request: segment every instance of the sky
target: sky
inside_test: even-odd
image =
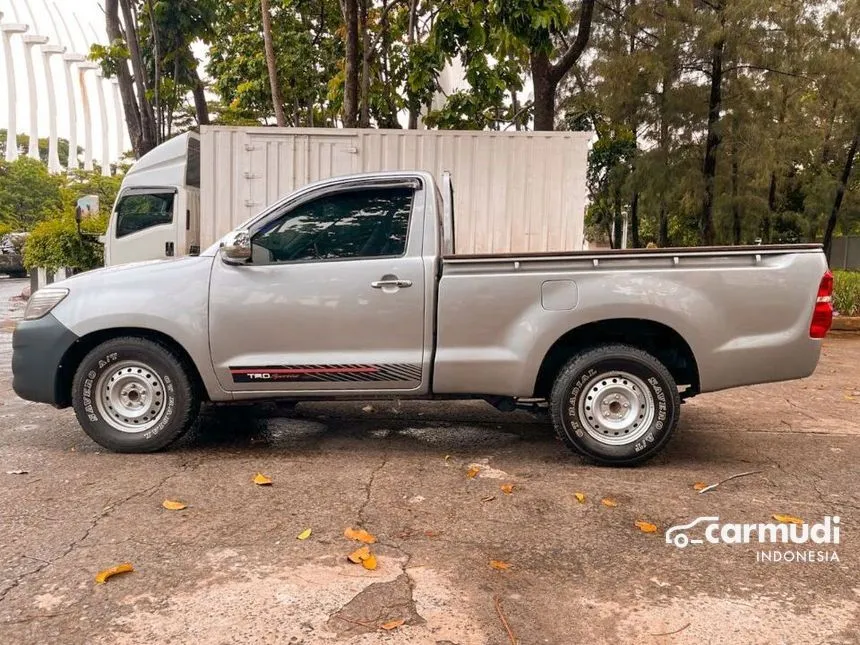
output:
[[[90,45],[95,42],[106,43],[104,16],[98,0],[0,0],[1,24],[22,23],[30,27],[24,35],[39,35],[49,37],[51,45],[59,41],[70,52],[88,54]],[[93,155],[96,162],[101,162],[103,140],[108,137],[110,162],[118,158],[117,125],[114,104],[114,89],[110,81],[98,81],[94,70],[84,74],[92,125]],[[17,129],[19,133],[30,133],[30,106],[28,77],[26,63],[27,50],[19,33],[11,36],[13,70],[15,78],[17,115]],[[39,137],[48,137],[50,116],[43,58],[38,45],[32,48],[36,87],[36,119]],[[51,56],[51,65],[57,101],[58,131],[60,137],[68,139],[70,114],[64,67],[60,56]],[[78,72],[75,68],[72,76],[75,103],[78,107],[78,146],[85,145],[84,105],[78,80]],[[9,93],[0,91],[0,128],[7,128],[9,111]],[[5,50],[0,49],[0,77],[3,89],[10,88]],[[106,99],[107,129],[101,122],[97,83],[103,84]],[[126,151],[131,146],[125,135],[123,147]],[[121,124],[124,133],[125,124]]]

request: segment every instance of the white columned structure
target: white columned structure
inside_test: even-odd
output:
[[[37,46],[46,44],[49,39],[44,36],[34,34],[32,35],[24,35],[22,39],[25,45],[26,51],[26,66],[28,78],[29,102],[29,116],[30,120],[29,137],[28,156],[33,159],[40,160],[39,147],[38,106],[36,80],[33,62],[34,51]]]
[[[33,62],[34,53],[37,46],[44,45],[50,40],[47,36],[39,35],[38,25],[28,0],[24,0],[30,19],[30,26],[35,33],[24,35],[22,39],[26,49],[26,66],[28,78],[30,126],[29,131],[28,157],[40,160],[39,145],[37,84]]]
[[[92,61],[86,60],[78,64],[79,76],[79,84],[81,91],[84,121],[85,139],[84,148],[84,169],[90,171],[94,169],[93,158],[93,139],[92,116],[87,88],[86,79],[87,72],[99,70],[100,66]],[[99,93],[100,102],[103,103],[104,97]],[[103,131],[107,129],[106,124],[103,119]],[[97,76],[96,80],[97,84],[100,80]],[[103,138],[108,133],[104,132]]]
[[[101,126],[101,175],[110,176],[109,135],[109,124],[107,114],[106,99],[101,66],[93,61],[88,61],[78,66],[81,71],[81,86],[85,88],[85,71],[93,71],[94,75]],[[93,151],[91,117],[87,116],[85,122],[87,126],[85,130],[86,136],[85,169],[93,170]],[[85,31],[76,13],[72,13],[82,38],[84,37]],[[85,102],[85,110],[88,110],[88,102]],[[99,40],[96,35],[96,43]]]
[[[12,59],[12,52],[11,39],[16,34],[22,34],[26,32],[28,27],[17,22],[17,15],[15,23],[0,24],[0,37],[2,41],[7,84],[7,137],[5,155],[7,161],[15,161],[18,157],[17,134],[17,96],[14,63]],[[0,20],[2,20],[2,13],[0,13]],[[12,7],[14,12],[14,4]]]
[[[50,10],[46,0],[41,1],[50,20],[53,31],[52,35],[56,42],[42,45],[41,50],[45,72],[48,100],[49,122],[48,168],[50,172],[57,173],[61,172],[63,168],[59,158],[58,120],[56,89],[51,58],[55,56],[61,56],[67,50],[62,46],[60,35],[53,15]],[[32,15],[30,0],[25,1]]]
[[[85,57],[79,54],[66,52],[63,56],[68,105],[69,121],[69,134],[68,138],[69,146],[68,162],[67,166],[69,170],[75,169],[79,168],[78,154],[77,127],[78,120],[77,117],[78,105],[75,97],[72,72],[74,64],[85,61]]]
[[[102,167],[101,172],[103,176],[110,176],[110,130],[107,106],[107,99],[105,89],[105,80],[101,67],[97,65],[96,76],[96,81],[98,92],[97,96],[99,104],[100,115],[102,126],[102,137],[101,141],[102,147]],[[94,38],[94,42],[98,43],[100,39],[91,22],[89,26]],[[117,121],[115,126],[119,133],[119,139],[122,140],[122,126],[121,121]],[[117,152],[117,160],[122,155],[122,143]],[[83,28],[76,14],[75,17],[83,34]]]
[[[48,168],[51,173],[60,173],[63,169],[59,158],[57,114],[57,103],[54,78],[52,69],[51,56],[62,55],[65,51],[64,46],[53,44],[44,44],[41,49],[46,79],[48,99],[49,125]]]
[[[124,134],[125,130],[124,111],[121,99],[118,80],[112,79],[111,83],[112,89],[114,108],[114,118],[116,125],[116,138],[117,154],[116,158],[119,162],[123,155],[125,146],[125,139]]]

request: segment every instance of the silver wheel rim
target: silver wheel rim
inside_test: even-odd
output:
[[[650,390],[642,379],[629,373],[613,371],[605,373],[594,378],[583,388],[578,406],[579,424],[594,439],[601,443],[609,445],[625,445],[638,440],[649,430],[655,414],[654,398]]]
[[[99,377],[95,388],[97,408],[105,422],[115,429],[127,433],[138,433],[147,431],[158,423],[165,414],[165,389],[163,381],[159,374],[148,365],[137,361],[124,361],[114,365]]]

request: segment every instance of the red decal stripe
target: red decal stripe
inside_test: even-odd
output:
[[[375,367],[322,367],[318,368],[294,368],[268,369],[264,368],[248,369],[231,369],[231,373],[236,374],[254,374],[259,373],[282,374],[313,374],[336,373],[374,373],[380,370]]]

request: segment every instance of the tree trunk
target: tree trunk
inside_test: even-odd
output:
[[[193,97],[198,125],[206,125],[210,124],[210,118],[207,100],[205,94],[205,87],[197,71],[196,66],[192,65],[189,69]]]
[[[548,55],[544,52],[537,52],[531,58],[531,68],[534,90],[534,131],[552,131],[554,127],[556,94],[557,84],[551,80],[551,67]]]
[[[152,0],[147,0],[146,5],[149,17],[151,28],[151,34],[154,63],[154,80],[153,84],[154,106],[156,118],[156,144],[160,144],[164,137],[164,130],[163,115],[161,105],[161,76],[162,78],[160,47],[152,3]]]
[[[611,249],[620,249],[622,244],[623,236],[623,226],[622,205],[621,194],[616,194],[614,199],[613,220],[613,234],[611,240]]]
[[[833,235],[838,219],[839,214],[849,180],[858,150],[858,139],[860,139],[860,124],[858,124],[849,150],[837,190],[833,206],[827,224],[824,236],[823,243],[825,254],[829,257],[831,249]]]
[[[137,91],[136,101],[140,115],[141,131],[139,151],[138,155],[143,155],[157,145],[157,128],[152,106],[147,96],[147,73],[140,50],[134,14],[129,0],[119,0],[119,4],[123,14],[125,33],[125,41],[129,50],[132,69],[132,75]]]
[[[630,222],[631,248],[640,248],[639,223],[638,207],[639,199],[639,192],[634,190],[630,208]]]
[[[359,0],[359,26],[361,35],[362,53],[362,62],[360,88],[360,116],[359,127],[364,128],[370,128],[370,83],[371,79],[370,68],[370,64],[374,53],[371,46],[371,42],[370,33],[368,29],[368,4],[370,0]]]
[[[590,36],[595,0],[582,0],[576,38],[555,64],[551,64],[548,55],[544,49],[531,49],[530,54],[531,66],[534,89],[534,127],[536,131],[550,131],[554,130],[555,116],[556,91],[559,84],[579,60],[588,43]]]
[[[343,106],[343,119],[344,127],[353,128],[358,125],[359,77],[359,47],[358,0],[340,0],[341,8],[346,27],[345,76]]]
[[[273,106],[276,122],[279,127],[285,127],[287,123],[284,108],[284,103],[279,78],[272,34],[272,24],[269,0],[261,0],[261,8],[264,43],[266,61]]]
[[[772,237],[772,226],[773,216],[776,212],[777,175],[775,171],[772,171],[770,177],[768,195],[768,207],[763,217],[761,231],[762,243],[767,244],[771,243]]]
[[[731,146],[731,185],[732,207],[732,236],[733,244],[737,245],[741,244],[742,229],[740,205],[739,202],[739,163],[737,155],[737,151],[736,134],[733,134]]]
[[[123,60],[117,65],[117,79],[126,123],[135,157],[139,158],[143,154],[142,147],[142,136],[141,115],[134,94],[134,81],[129,71],[127,63]],[[124,39],[118,13],[119,5],[118,0],[105,0],[106,32],[111,42],[120,41]]]
[[[705,191],[699,226],[702,243],[709,246],[714,244],[715,239],[713,219],[713,210],[715,195],[715,180],[718,148],[721,142],[720,121],[720,115],[722,99],[722,66],[725,42],[723,36],[712,46],[711,67],[711,77],[708,116],[706,145],[703,169]]]

